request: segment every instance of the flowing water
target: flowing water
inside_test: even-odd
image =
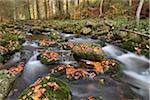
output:
[[[88,97],[89,96],[93,96],[98,98],[102,98],[105,100],[120,100],[122,97],[122,95],[126,95],[126,97],[131,98],[133,98],[132,99],[137,97],[142,99],[143,100],[148,100],[150,85],[150,79],[150,75],[149,60],[143,56],[139,56],[127,51],[115,46],[109,44],[105,44],[106,45],[102,48],[107,55],[109,57],[115,59],[119,61],[122,68],[122,72],[121,81],[117,81],[103,74],[93,79],[85,80],[70,81],[66,80],[63,76],[57,77],[67,82],[69,85],[71,89],[73,96],[73,100],[79,100],[82,98]],[[37,58],[39,54],[40,50],[38,49],[43,49],[38,46],[38,41],[41,37],[34,35],[34,39],[31,38],[23,44],[23,48],[20,52],[15,54],[12,58],[5,66],[8,67],[15,65],[18,62],[22,60],[26,63],[25,66],[23,73],[19,76],[15,82],[12,90],[7,98],[7,100],[15,100],[15,99],[23,89],[34,82],[38,78],[48,74],[49,69],[53,68],[51,67],[53,66],[47,66],[42,64]],[[68,34],[62,33],[61,36],[65,38],[68,38],[68,42],[81,42],[85,41],[89,42],[89,41],[97,43],[104,44],[103,42],[102,41],[84,37],[80,37],[80,38],[73,34]],[[70,56],[71,51],[63,50],[55,50],[55,52],[61,52],[65,53],[64,57],[61,59],[60,63],[64,64],[68,64],[77,65],[77,62],[72,58]],[[102,79],[106,80],[104,85],[100,85],[100,80]],[[52,29],[47,29],[47,32],[46,32],[42,34],[48,34],[49,31],[52,31]],[[46,37],[42,35],[42,38],[42,39]],[[29,34],[28,32],[28,35],[32,35],[31,33]]]
[[[113,57],[113,58],[118,60],[121,64],[123,76],[122,75],[122,80],[128,84],[130,85],[131,89],[142,97],[142,99],[146,99],[147,100],[149,99],[150,85],[150,80],[149,82],[150,78],[150,62],[146,57],[137,55],[130,52],[125,53],[122,51],[118,49],[119,48],[111,45],[109,45],[103,48],[103,50],[109,55],[107,56]]]

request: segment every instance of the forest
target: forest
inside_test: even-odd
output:
[[[150,100],[150,59],[149,61],[150,47],[149,45],[150,41],[150,0],[0,0],[0,100]]]

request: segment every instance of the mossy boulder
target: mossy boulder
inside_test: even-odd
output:
[[[121,68],[118,61],[112,59],[108,59],[109,62],[112,62],[108,64],[107,66],[108,70],[107,68],[106,73],[115,74],[119,74],[121,70]]]
[[[60,33],[56,31],[53,31],[49,33],[48,36],[50,39],[51,40],[56,40],[54,41],[59,40],[60,40]]]
[[[6,70],[0,70],[0,100],[5,100],[5,98],[8,94],[9,93],[13,83],[15,80],[16,79],[15,74],[12,73]]]
[[[33,34],[41,34],[42,32],[42,28],[37,26],[35,26],[31,28],[29,32]]]
[[[0,46],[0,54],[1,56],[7,54],[8,53],[8,49],[3,46]]]
[[[48,65],[54,64],[58,62],[59,62],[60,57],[61,57],[58,53],[54,52],[43,52],[45,53],[41,53],[38,58],[39,58],[42,63]]]
[[[1,54],[0,56],[0,62],[1,64],[4,60],[4,58]]]
[[[22,46],[21,45],[19,42],[20,41],[9,41],[9,43],[10,44],[6,45],[6,49],[7,47],[9,51],[9,53],[14,53],[19,50],[20,50]]]
[[[44,77],[39,79],[33,84],[28,87],[22,92],[18,98],[18,100],[71,100],[71,91],[69,87],[66,83],[59,79],[48,76]]]
[[[125,41],[121,43],[118,45],[122,48],[129,50],[129,51],[134,52],[135,51],[135,47],[138,47],[138,44],[135,43],[130,41]]]
[[[82,43],[78,43],[74,46],[73,47],[72,51],[75,58],[77,59],[81,59],[94,60],[99,60],[103,58],[104,58],[105,55],[101,47],[101,45],[95,43],[89,42],[80,42]]]
[[[118,36],[122,38],[122,39],[127,37],[128,35],[128,33],[124,31],[120,31],[118,34]]]
[[[137,43],[140,43],[142,40],[141,36],[140,36],[136,34],[132,34],[132,32],[129,36],[129,40]]]
[[[53,40],[47,39],[43,39],[39,41],[39,46],[44,47],[59,47],[59,44]]]
[[[84,27],[81,29],[81,33],[85,35],[87,35],[91,33],[92,31],[93,30],[89,27]]]

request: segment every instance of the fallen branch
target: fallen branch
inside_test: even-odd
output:
[[[130,30],[126,29],[122,29],[119,31],[124,31],[133,33],[139,35],[144,36],[150,38],[150,35],[143,33]]]

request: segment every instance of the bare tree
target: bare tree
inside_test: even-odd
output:
[[[144,2],[144,0],[140,0],[137,10],[136,15],[136,22],[139,27],[140,17],[141,12]]]
[[[37,0],[35,0],[36,4],[37,12],[37,19],[40,19],[40,15],[38,14],[40,14],[39,7],[39,1]]]
[[[132,4],[132,0],[129,0],[129,5],[131,8]]]
[[[69,9],[68,4],[68,0],[66,0],[66,13],[68,17],[68,7]]]
[[[44,0],[45,13],[45,18],[48,19],[48,14],[47,7],[48,9],[47,4],[47,0]]]
[[[99,13],[100,13],[99,16],[100,18],[103,14],[103,4],[104,0],[100,0],[100,4]]]
[[[31,19],[31,15],[30,8],[30,4],[29,0],[27,1],[28,5],[28,18]]]
[[[14,15],[13,19],[14,17],[14,21],[16,21],[17,17],[17,15],[16,10],[17,12],[16,5],[16,0],[14,0],[14,9],[13,7],[14,11],[13,17]]]

